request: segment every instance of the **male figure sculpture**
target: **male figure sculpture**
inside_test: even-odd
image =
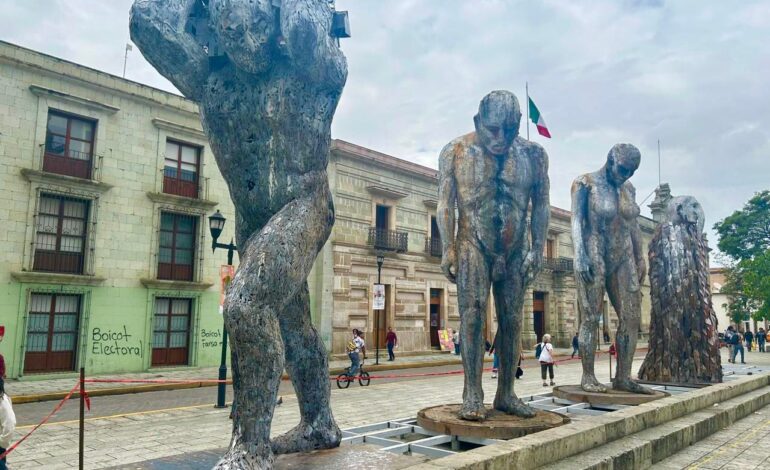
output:
[[[669,201],[664,221],[658,225],[649,246],[649,272],[652,309],[650,331],[649,350],[639,371],[639,378],[647,381],[685,383],[717,383],[722,381],[721,361],[718,340],[717,317],[712,305],[709,278],[708,250],[703,234],[705,218],[701,205],[692,196],[680,196]]]
[[[334,11],[328,0],[282,0],[278,9],[274,0],[137,0],[131,11],[130,35],[150,63],[186,96],[199,104],[203,124],[219,168],[226,181],[236,210],[236,237],[241,262],[225,299],[225,326],[232,339],[231,350],[236,408],[231,446],[216,468],[223,469],[271,468],[275,454],[338,446],[342,436],[329,407],[330,388],[325,346],[311,323],[306,279],[312,264],[329,235],[335,217],[326,171],[330,141],[330,125],[347,76],[346,60],[331,32]],[[302,416],[298,426],[271,443],[269,436],[278,387],[285,366],[292,380]]]
[[[514,375],[520,354],[519,343],[522,320],[522,306],[527,286],[541,269],[550,208],[549,197],[548,158],[542,147],[518,136],[521,114],[517,97],[508,91],[493,91],[482,99],[474,121],[476,131],[453,140],[440,152],[438,223],[443,247],[442,270],[450,281],[456,282],[461,320],[460,334],[465,374],[463,402],[459,417],[468,420],[483,420],[486,416],[481,382],[484,350],[483,333],[490,285],[493,291],[498,322],[496,350],[500,358],[498,387],[493,405],[496,410],[523,417],[533,417],[536,411],[521,402],[514,393]],[[527,212],[531,202],[531,234],[527,233]]]
[[[646,274],[646,267],[642,251],[641,231],[637,220],[640,210],[635,201],[635,188],[628,180],[639,167],[641,156],[637,148],[629,144],[617,144],[609,152],[605,165],[598,171],[577,177],[572,186],[572,228],[578,301],[578,306],[583,321],[580,327],[579,346],[583,370],[581,387],[588,392],[607,392],[606,388],[597,380],[594,370],[594,354],[604,299],[605,289],[619,319],[616,343],[618,365],[612,388],[635,393],[651,394],[652,391],[632,381],[630,377],[641,317],[641,284]]]

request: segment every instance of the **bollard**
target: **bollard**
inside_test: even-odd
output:
[[[80,367],[80,387],[79,394],[80,398],[79,403],[79,469],[83,470],[84,466],[84,425],[85,403],[85,390],[84,386],[85,382],[85,371],[84,367]]]

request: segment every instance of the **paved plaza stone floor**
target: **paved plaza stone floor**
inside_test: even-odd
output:
[[[209,468],[209,461],[229,444],[231,422],[227,419],[228,411],[207,405],[174,408],[86,419],[85,468],[160,469],[185,468]],[[451,375],[421,378],[408,381],[378,384],[375,379],[370,387],[353,386],[346,390],[332,389],[332,405],[335,417],[342,429],[389,419],[412,417],[422,408],[445,403],[459,402],[462,392],[462,375]],[[13,469],[59,469],[76,467],[78,458],[77,453],[78,422],[67,421],[42,427],[8,457]],[[755,468],[743,466],[731,466],[734,462],[743,463],[745,447],[731,447],[732,443],[740,443],[740,438],[731,440],[732,435],[746,435],[744,441],[768,439],[770,410],[764,409],[760,415],[754,415],[736,423],[730,428],[672,457],[665,468],[681,468],[686,453],[693,458],[685,465],[698,465],[697,460],[708,454],[722,452],[708,462],[704,462],[700,468]],[[296,397],[288,395],[275,413],[272,432],[275,436],[290,429],[299,421]],[[551,389],[542,387],[538,368],[526,368],[524,378],[516,383],[517,393],[522,396],[536,394]],[[580,361],[571,361],[555,367],[556,382],[560,384],[578,383],[581,374]],[[485,399],[491,402],[497,382],[485,373],[484,378]],[[748,362],[770,364],[770,354],[750,353],[747,358]],[[598,378],[607,381],[609,374],[605,361],[597,363]],[[27,426],[18,429],[17,437],[31,429]],[[640,352],[633,367],[638,368],[643,357]],[[716,460],[722,463],[720,467],[706,465]],[[702,455],[695,455],[694,450],[703,450]],[[118,400],[121,396],[108,398]]]

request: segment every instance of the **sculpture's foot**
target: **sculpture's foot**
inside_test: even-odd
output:
[[[212,470],[269,470],[273,468],[274,456],[268,446],[263,454],[250,454],[244,450],[242,445],[238,445],[234,448],[228,449],[227,453],[220,460]],[[259,446],[261,450],[264,446]]]
[[[584,375],[581,381],[581,387],[584,391],[588,392],[597,393],[607,393],[607,388],[602,384],[592,375]]]
[[[277,437],[271,441],[272,449],[275,454],[284,454],[324,449],[334,448],[340,445],[342,434],[336,423],[333,420],[324,425],[318,425],[312,426],[302,423],[286,433]]]
[[[494,409],[501,411],[507,414],[523,418],[533,418],[537,413],[535,409],[525,404],[517,397],[509,397],[504,399],[500,399],[496,398],[493,404]]]
[[[617,380],[613,381],[613,389],[618,390],[626,391],[631,393],[640,394],[652,395],[655,393],[652,389],[643,386],[629,379],[625,379],[623,380]]]
[[[459,418],[470,421],[482,421],[486,419],[487,413],[486,409],[482,403],[480,404],[464,404],[458,414]]]

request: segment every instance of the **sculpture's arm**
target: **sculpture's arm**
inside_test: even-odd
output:
[[[332,17],[333,13],[327,2],[315,0],[283,0],[280,21],[285,51],[301,73],[304,73],[309,81],[330,89],[341,89],[347,79],[347,65],[345,57],[337,43],[336,39],[331,36]]]
[[[439,158],[439,180],[437,214],[437,223],[441,238],[442,248],[442,269],[449,280],[455,283],[456,267],[455,233],[456,225],[455,209],[457,202],[457,184],[455,176],[455,144],[450,142],[441,152]]]
[[[633,249],[633,253],[636,264],[639,283],[642,284],[647,272],[646,263],[643,249],[641,228],[640,227],[636,216],[631,223],[630,232]],[[630,188],[631,200],[634,205],[636,204],[635,199],[635,188],[629,184]]]
[[[550,213],[550,201],[549,197],[550,187],[550,182],[548,174],[548,157],[543,147],[535,146],[535,154],[537,169],[535,173],[536,180],[531,199],[532,206],[530,230],[531,238],[531,249],[525,261],[524,270],[529,281],[534,279],[542,267],[543,261],[543,253],[546,240]]]
[[[585,244],[586,240],[584,229],[589,223],[588,214],[589,190],[585,180],[585,176],[581,176],[574,181],[571,188],[572,208],[572,218],[571,222],[572,230],[572,238],[574,250],[575,266],[578,275],[587,283],[593,283],[594,277],[593,263],[588,255]]]
[[[136,0],[130,11],[129,27],[131,40],[137,45],[145,58],[186,97],[196,100],[208,73],[208,58],[202,46],[196,42],[194,38],[185,31],[185,25],[195,0]]]

